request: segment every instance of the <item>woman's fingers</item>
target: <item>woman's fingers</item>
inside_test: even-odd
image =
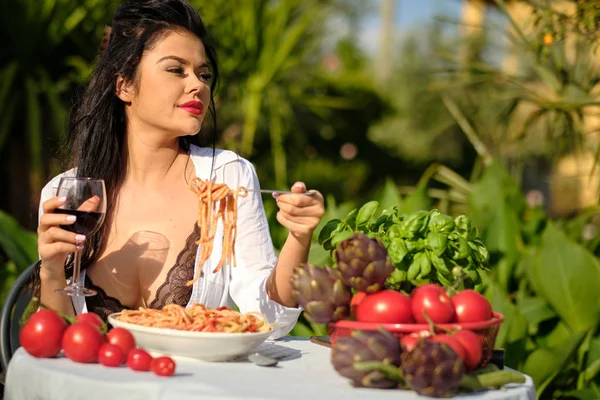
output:
[[[311,223],[307,224],[305,220],[292,219],[289,215],[283,212],[279,212],[277,215],[277,219],[279,223],[290,231],[296,234],[305,235],[311,235],[316,225]]]
[[[99,196],[95,195],[94,195],[83,203],[82,203],[78,209],[80,211],[92,212],[97,210],[100,200]]]
[[[46,244],[39,246],[38,250],[41,258],[43,260],[51,259],[55,257],[60,254],[66,254],[75,252],[77,250],[83,250],[83,244],[78,245],[62,242],[58,242],[56,243],[52,243]]]
[[[77,219],[75,215],[61,214],[55,214],[50,213],[41,215],[38,229],[38,233],[42,233],[52,226],[65,225],[70,225],[74,223]]]
[[[292,216],[302,217],[315,216],[320,216],[322,208],[319,204],[313,204],[308,206],[302,207],[283,202],[278,202],[277,204],[280,210]]]
[[[77,244],[83,242],[87,238],[83,235],[70,232],[65,230],[54,226],[45,231],[43,235],[44,242],[48,243],[63,242],[73,244]]]
[[[55,209],[59,207],[65,203],[66,199],[65,195],[60,197],[56,196],[51,198],[44,202],[42,206],[43,212],[44,214],[52,212]]]

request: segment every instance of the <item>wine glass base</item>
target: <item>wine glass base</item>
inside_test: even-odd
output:
[[[91,289],[85,287],[73,286],[68,286],[63,289],[57,289],[54,291],[57,295],[58,294],[73,296],[85,296],[83,297],[93,296],[97,294],[97,292]]]

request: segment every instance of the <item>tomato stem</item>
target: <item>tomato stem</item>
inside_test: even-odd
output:
[[[425,310],[423,310],[423,315],[427,322],[429,326],[431,335],[434,336],[436,333],[436,329],[445,333],[452,334],[459,332],[461,329],[460,327],[446,328],[439,325],[433,322],[427,314]]]

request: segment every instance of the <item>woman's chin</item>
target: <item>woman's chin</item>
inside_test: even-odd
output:
[[[200,131],[202,127],[202,125],[200,124],[196,124],[193,126],[188,126],[181,130],[181,136],[193,136],[197,135]]]

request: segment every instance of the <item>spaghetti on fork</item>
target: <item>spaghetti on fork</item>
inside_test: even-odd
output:
[[[199,279],[202,266],[208,259],[212,252],[215,235],[219,219],[223,222],[224,236],[220,261],[213,271],[214,274],[221,269],[225,262],[236,266],[235,253],[235,244],[237,233],[237,204],[238,198],[247,196],[248,190],[243,187],[233,190],[223,183],[215,183],[210,180],[203,180],[196,177],[190,181],[190,189],[198,196],[199,202],[198,226],[200,230],[200,238],[195,244],[201,244],[201,251],[198,268],[193,280],[187,282],[186,286],[191,286]]]

